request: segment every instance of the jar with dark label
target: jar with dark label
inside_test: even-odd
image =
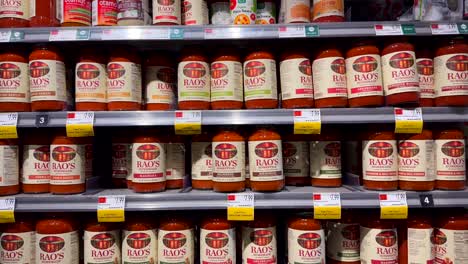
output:
[[[193,136],[192,138],[191,153],[191,161],[192,167],[191,171],[192,179],[192,188],[197,189],[213,189],[213,183],[212,179],[213,171],[212,146],[212,137],[208,133],[204,132],[202,134]]]
[[[315,136],[310,143],[310,169],[311,185],[318,187],[338,187],[342,185],[341,146],[340,136],[337,131],[329,130],[330,131],[325,131],[319,136]]]
[[[282,96],[282,107],[291,109],[300,108],[312,108],[314,105],[314,94],[312,76],[312,66],[308,54],[304,51],[286,51],[281,55],[280,70],[280,77]]]
[[[24,193],[45,193],[49,192],[50,178],[50,145],[51,141],[49,136],[44,132],[34,131],[36,132],[26,134],[23,140],[22,178],[21,176],[22,189]]]
[[[191,222],[187,218],[186,216],[176,215],[166,215],[161,221],[158,234],[158,259],[159,263],[181,263],[194,264],[195,248],[194,228]]]
[[[93,220],[86,223],[84,227],[84,233],[83,237],[84,249],[83,253],[84,257],[84,263],[121,263],[121,237],[119,225],[112,223],[100,223]]]
[[[434,69],[433,52],[428,47],[424,47],[425,43],[421,43],[416,50],[416,65],[419,78],[420,94],[420,99],[419,103],[421,107],[430,107],[434,106],[435,91],[434,74]]]
[[[202,220],[200,228],[200,237],[199,241],[200,245],[200,263],[206,263],[218,264],[229,263],[236,263],[236,231],[234,222],[227,221],[226,216],[214,215],[213,216],[207,217]]]
[[[310,180],[309,173],[310,169],[309,160],[309,139],[307,136],[303,135],[287,134],[289,135],[283,136],[282,144],[283,168],[285,179],[286,185],[305,186],[310,185]]]
[[[327,263],[332,264],[360,264],[360,227],[359,222],[353,214],[355,211],[343,210],[341,220],[332,220],[327,222],[327,237],[326,241]]]
[[[306,264],[321,263],[325,263],[326,256],[325,243],[326,239],[324,230],[319,220],[315,220],[312,213],[301,213],[303,214],[298,214],[292,217],[288,220],[287,239],[288,243],[288,263],[302,263]]]
[[[131,148],[132,144],[132,140],[122,131],[118,131],[118,133],[114,134],[112,138],[112,178],[113,186],[117,188],[125,188],[131,186],[132,178],[132,152]]]
[[[444,130],[435,131],[434,137],[435,141],[435,165],[436,175],[435,188],[445,190],[461,190],[465,189],[466,175],[466,166],[465,161],[466,150],[465,146],[464,135],[461,130],[453,128],[448,128]]]
[[[19,152],[18,141],[15,139],[0,139],[0,170],[2,174],[0,178],[0,196],[11,195],[19,193],[20,189],[19,170]]]
[[[107,90],[106,65],[107,61],[105,57],[102,53],[102,51],[98,51],[91,49],[84,49],[81,53],[76,65],[75,76],[75,107],[77,111],[103,111],[107,110]]]
[[[166,150],[166,189],[177,189],[183,188],[184,184],[185,172],[185,155],[186,151],[184,139],[180,136],[173,135],[169,137],[169,142],[165,144]]]
[[[0,111],[5,112],[26,112],[31,110],[31,104],[30,99],[28,58],[26,54],[23,50],[11,47],[6,51],[0,53]]]
[[[123,230],[122,231],[122,263],[134,264],[143,263],[157,263],[158,255],[158,237],[157,224],[146,216],[138,214],[133,214],[126,222]]]
[[[168,110],[175,109],[176,103],[176,83],[177,79],[174,61],[166,55],[162,54],[152,54],[146,59],[145,66],[145,100],[146,110]]]
[[[178,66],[178,108],[181,110],[208,110],[210,106],[210,68],[207,57],[204,54],[198,47],[191,49],[187,49],[182,52],[182,56]]]
[[[277,250],[277,244],[276,221],[272,215],[261,214],[256,216],[254,221],[247,222],[243,223],[241,230],[242,240],[242,263],[277,263],[278,259]]]
[[[0,239],[1,243],[0,252],[0,263],[11,264],[35,263],[35,239],[36,235],[35,230],[35,225],[32,219],[32,215],[21,215],[15,214],[15,222],[0,225]]]

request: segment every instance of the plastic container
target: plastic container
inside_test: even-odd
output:
[[[313,4],[311,14],[312,18],[312,22],[345,22],[344,11],[344,0],[313,0]]]
[[[314,94],[312,76],[312,68],[310,60],[308,58],[308,54],[304,51],[295,51],[291,50],[282,53],[280,67],[280,79],[282,95],[282,107],[287,109],[304,108],[312,108],[314,105]]]
[[[326,227],[327,231],[326,247],[327,257],[326,263],[333,264],[360,264],[360,227],[359,222],[353,213],[356,211],[343,210],[341,220],[335,220],[327,221]]]
[[[463,240],[459,239],[459,238],[468,236],[468,217],[459,211],[451,209],[453,210],[443,212],[440,216],[434,232],[433,242],[435,245],[435,263],[464,263],[466,260],[466,251],[461,249],[465,249],[466,247]]]
[[[181,110],[208,110],[210,105],[210,69],[207,58],[197,46],[193,48],[184,50],[178,65],[178,108]]]
[[[60,22],[58,18],[57,9],[57,1],[51,0],[32,0],[29,7],[30,9],[29,16],[30,14],[30,23],[29,23],[31,27],[55,27],[60,26]]]
[[[0,53],[0,111],[5,112],[26,112],[31,110],[29,84],[29,77],[28,58],[23,49],[8,47],[8,51],[4,51]]]
[[[208,133],[204,132],[203,134],[192,136],[191,155],[191,161],[192,167],[191,171],[192,179],[192,188],[197,189],[209,190],[213,188],[213,170],[212,147],[212,137]]]
[[[79,57],[75,72],[75,107],[77,111],[103,111],[107,110],[107,90],[106,65],[107,61],[106,58],[101,51],[88,48],[82,51]]]
[[[158,257],[158,261],[161,263],[194,263],[195,249],[195,238],[193,224],[188,220],[186,216],[176,215],[166,215],[161,221],[158,234],[158,247],[159,252]]]
[[[325,131],[319,136],[315,136],[310,143],[310,169],[311,185],[317,187],[340,187],[342,183],[341,149],[340,134],[336,131],[331,130],[329,131]]]
[[[112,138],[112,182],[114,187],[119,188],[126,188],[131,186],[132,180],[132,148],[131,150],[132,143],[132,139],[127,136],[124,132],[120,132],[115,134]]]
[[[62,27],[74,27],[87,26],[91,26],[92,0],[74,1],[57,0],[61,2],[60,3],[57,10],[60,21]]]
[[[434,106],[435,91],[434,74],[434,67],[433,54],[431,50],[427,47],[422,47],[423,44],[416,49],[416,64],[419,78],[420,94],[420,99],[419,103],[421,107],[430,107]]]
[[[27,133],[23,140],[22,178],[21,176],[22,189],[24,193],[45,193],[49,192],[50,176],[50,145],[51,141],[49,136],[44,132],[36,131],[33,133]]]
[[[367,215],[365,219],[361,222],[360,235],[360,253],[361,263],[398,263],[398,248],[397,229],[393,220],[381,220],[375,214],[371,216]]]
[[[226,216],[214,215],[203,218],[200,227],[200,263],[212,263],[216,264],[227,263],[236,263],[236,231],[234,222],[227,221]]]
[[[100,223],[95,220],[89,221],[84,225],[84,233],[83,237],[84,249],[84,263],[121,263],[121,245],[120,226],[114,223]]]
[[[0,247],[0,263],[35,263],[35,243],[35,225],[30,215],[26,216],[24,215],[20,216],[16,215],[15,223],[2,224],[0,228],[0,241],[2,241],[2,247]]]
[[[315,220],[312,213],[300,213],[302,214],[297,214],[288,220],[287,238],[288,244],[288,263],[325,263],[326,256],[325,243],[325,232],[319,220]]]
[[[177,79],[176,75],[175,64],[168,55],[160,54],[155,54],[153,53],[146,59],[145,64],[145,102],[146,110],[170,110],[175,109],[176,103],[176,83]]]
[[[181,0],[153,0],[153,10],[152,14],[153,16],[152,23],[155,25],[181,25]]]
[[[466,151],[463,132],[461,130],[448,127],[443,130],[435,131],[434,135],[435,143],[435,161],[436,175],[435,188],[445,190],[461,190],[465,189],[466,175],[465,157]]]
[[[272,215],[260,214],[256,216],[254,221],[244,222],[241,229],[242,247],[241,246],[242,254],[242,263],[276,263],[278,259],[277,250],[277,244],[276,223],[274,218]]]
[[[307,136],[303,135],[287,134],[289,135],[283,136],[282,142],[283,170],[285,178],[285,185],[301,186],[305,186],[310,185],[310,178],[309,174],[310,170],[309,157],[309,140]]]
[[[144,216],[136,214],[126,221],[124,229],[122,231],[122,263],[157,263],[158,255],[158,236],[157,225],[155,221]]]
[[[12,2],[5,1],[0,3],[0,28],[10,28],[29,27],[30,12],[29,7],[30,4],[28,0],[20,0]]]
[[[171,135],[168,143],[165,144],[166,150],[166,189],[178,189],[183,188],[184,184],[185,172],[185,145],[184,138],[180,136]]]

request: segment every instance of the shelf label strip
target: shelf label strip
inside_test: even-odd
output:
[[[422,108],[408,109],[398,108],[394,108],[395,126],[395,133],[402,133],[417,134],[422,133],[423,125]]]
[[[321,114],[320,109],[303,109],[301,110],[297,109],[293,110],[294,132],[294,134],[321,134]]]
[[[54,29],[50,31],[49,40],[50,41],[65,41],[84,40],[89,40],[90,36],[90,30],[88,29]]]
[[[0,198],[0,223],[14,223],[15,221],[14,213],[15,205],[15,198],[13,197],[8,197],[4,198]]]
[[[125,195],[116,195],[114,196],[99,196],[98,199],[97,210],[98,222],[125,222]]]
[[[403,35],[407,35],[416,34],[415,28],[413,24],[378,24],[374,25],[375,34],[378,36],[388,36]]]
[[[341,219],[341,200],[340,193],[313,193],[314,215],[314,219]]]
[[[279,26],[278,29],[278,37],[281,38],[301,38],[306,37],[306,33],[305,28],[304,26]]]
[[[201,126],[202,120],[201,122],[202,115],[201,111],[176,111],[175,114],[174,123],[175,133],[179,135],[191,135],[200,134],[201,132]]]
[[[93,130],[94,122],[94,112],[67,112],[66,128],[66,132],[68,137],[87,137],[94,136],[94,128]]]
[[[379,193],[379,197],[381,212],[381,219],[407,219],[408,215],[408,208],[406,194],[405,192],[394,192],[390,193]]]
[[[0,139],[7,139],[18,138],[17,129],[18,117],[18,113],[0,113]]]
[[[229,221],[254,221],[254,193],[234,193],[227,195],[227,217]]]
[[[447,35],[460,34],[458,27],[456,23],[435,23],[430,25],[432,35]]]

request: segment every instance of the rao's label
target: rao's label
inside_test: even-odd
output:
[[[28,63],[18,62],[4,61],[0,63],[0,102],[15,102],[26,103],[30,102],[29,81]],[[18,1],[21,2],[28,2],[26,1]]]
[[[73,231],[73,232],[57,234],[36,234],[36,259],[37,263],[58,264],[79,264],[79,236],[78,231]]]
[[[210,70],[209,66],[206,62],[200,61],[183,61],[179,63],[178,70],[178,97],[179,102],[186,101],[201,101],[210,102]]]
[[[315,59],[312,66],[313,79],[314,95],[314,99],[319,99],[335,97],[347,97],[347,91],[346,68],[345,60],[341,57],[327,57],[329,58]]]
[[[133,143],[132,148],[132,171],[133,175],[132,180],[133,182],[144,183],[148,183],[161,182],[165,181],[166,171],[166,154],[165,149],[162,144],[156,143]]]
[[[232,264],[236,263],[236,248],[235,229],[221,230],[212,230],[200,229],[200,260],[201,264]]]
[[[233,142],[213,142],[212,148],[213,166],[213,182],[241,182],[245,180],[245,142],[235,141]]]
[[[85,145],[51,145],[51,159],[50,168],[51,180],[51,184],[56,185],[60,185],[81,184],[85,182],[85,169],[86,165],[85,150]]]
[[[371,140],[369,141],[363,141],[363,150],[362,155],[363,159],[363,176],[365,180],[378,181],[397,181],[398,179],[397,170],[398,172],[397,153],[396,140]]]
[[[313,92],[312,67],[309,59],[303,58],[301,59],[292,59],[281,61],[280,66],[280,77],[282,93],[282,100],[304,98],[314,98]]]
[[[216,61],[211,64],[211,102],[222,101],[236,101],[243,102],[243,84],[242,63],[235,61]]]
[[[428,58],[418,58],[416,61],[417,68],[419,79],[420,93],[420,97],[423,98],[427,98],[431,99],[435,97],[435,93],[434,72],[434,63],[432,59]]]
[[[192,142],[192,154],[191,158],[192,170],[192,180],[212,180],[213,169],[212,150],[212,142]]]
[[[105,65],[97,63],[86,62],[76,64],[75,83],[76,102],[96,102],[103,103],[107,102],[106,89],[107,91],[106,78],[106,70]]]
[[[112,178],[118,178],[125,179],[132,174],[131,168],[132,170],[132,157],[131,144],[127,143],[113,143],[112,146]]]
[[[0,1],[0,18],[14,18],[28,20],[30,19],[29,11],[29,7],[30,1],[18,0],[13,0],[9,1]]]
[[[175,231],[159,230],[158,249],[158,259],[159,263],[176,264],[182,263],[187,264],[194,264],[194,229],[188,229],[186,230],[179,230]]]
[[[404,141],[399,141],[398,162],[398,174],[399,180],[408,181],[432,181],[435,179],[434,160],[434,140],[406,140]]]
[[[280,180],[284,179],[283,172],[282,147],[281,140],[273,140],[269,141],[249,141],[248,145],[249,149],[250,178],[251,181],[273,181]]]
[[[310,231],[298,230],[288,228],[288,263],[299,263],[310,264],[325,263],[326,252],[325,249],[325,235],[323,230]]]
[[[117,229],[113,231],[101,232],[97,232],[85,231],[83,239],[84,241],[84,262],[87,264],[112,264],[121,262],[121,252],[120,233]]]
[[[465,144],[463,139],[456,139],[450,140],[435,140],[436,158],[436,180],[447,180],[451,181],[456,180],[465,180],[466,176],[465,157]]]
[[[308,142],[304,141],[283,141],[282,145],[283,159],[283,169],[285,177],[309,177],[309,146]]]
[[[327,179],[334,179],[341,178],[341,141],[311,141],[310,144],[310,155],[311,159],[310,166],[311,178]]]
[[[338,261],[345,262],[356,262],[360,261],[360,228],[359,224],[355,223],[347,224],[329,221],[327,224],[328,233],[327,238],[327,256],[331,259]]]
[[[434,245],[435,249],[435,264],[449,264],[468,263],[468,253],[466,250],[466,245],[468,242],[468,230],[457,230],[439,229],[435,229],[432,237],[432,241]]]
[[[383,96],[382,76],[381,69],[381,59],[379,55],[371,54],[366,54],[368,55],[363,55],[352,57],[346,59],[347,77],[348,99],[369,96]]]
[[[153,2],[153,24],[170,23],[180,25],[181,23],[181,4],[180,0],[158,0]]]
[[[382,56],[382,65],[384,89],[385,96],[401,93],[408,92],[420,92],[419,83],[419,79],[417,71],[416,64],[415,53],[412,51],[402,51],[400,52],[395,52]]]
[[[107,76],[108,102],[114,102],[123,101],[141,103],[142,99],[141,69],[141,65],[130,62],[110,62],[107,66]]]
[[[50,181],[50,145],[24,145],[23,152],[22,180],[22,184],[48,184]]]
[[[468,53],[462,53],[458,54],[454,54],[438,56],[434,58],[435,77],[436,97],[449,96],[455,96],[459,95],[464,96],[468,96]]]
[[[258,99],[277,99],[277,95],[276,64],[275,60],[269,59],[260,59],[256,60],[250,60],[244,62],[244,81],[245,101],[248,101]]]
[[[158,243],[157,230],[153,229],[151,230],[137,231],[133,231],[123,230],[122,253],[122,263],[129,264],[152,263],[157,263],[158,255]]]
[[[262,228],[256,228],[242,227],[242,263],[263,264],[276,264],[278,260],[277,255],[276,227]]]
[[[29,62],[30,82],[31,100],[32,102],[39,101],[45,101],[49,100],[56,101],[66,101],[67,99],[66,87],[65,66],[64,62],[53,60],[34,60]]]
[[[374,229],[363,227],[361,225],[360,231],[361,241],[360,250],[361,264],[398,264],[398,246],[397,233],[396,229]]]
[[[151,103],[168,104],[172,106],[175,106],[176,77],[176,73],[174,69],[169,67],[161,66],[146,66],[145,76],[146,98],[146,103]]]
[[[5,264],[35,264],[35,232],[22,232],[20,233],[0,233],[0,263]]]

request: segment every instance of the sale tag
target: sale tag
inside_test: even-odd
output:
[[[254,193],[236,193],[234,194],[227,194],[227,217],[229,221],[254,221]]]
[[[435,24],[431,24],[431,31],[433,35],[448,35],[459,34],[459,30],[457,24],[453,23],[437,23]]]
[[[174,124],[175,128],[175,133],[179,135],[190,135],[201,134],[201,115],[202,117],[201,111],[176,111],[175,114]]]
[[[279,38],[290,38],[305,37],[306,35],[305,27],[303,26],[293,26],[287,25],[289,26],[279,26],[278,29],[278,34]]]
[[[94,136],[94,132],[93,128],[94,124],[94,112],[68,112],[67,115],[66,128],[66,132],[68,137],[87,137]]]
[[[0,139],[5,139],[18,138],[17,129],[18,117],[18,113],[0,113]]]
[[[341,200],[340,193],[313,193],[314,215],[314,219],[341,219]]]
[[[407,219],[408,215],[408,208],[406,196],[406,192],[396,192],[392,193],[380,193],[379,196],[381,212],[381,219]]]
[[[50,31],[49,40],[50,41],[64,41],[83,40],[89,40],[90,34],[90,33],[89,29],[54,29]]]
[[[321,134],[321,114],[320,109],[305,109],[303,110],[293,110],[294,130],[294,134]]]
[[[394,108],[395,122],[395,133],[401,133],[418,134],[422,133],[423,125],[422,111],[421,108],[410,109]]]
[[[125,222],[125,195],[116,195],[114,196],[99,196],[98,201],[97,210],[98,222]]]
[[[15,198],[0,198],[0,223],[14,223],[15,221],[14,215],[15,203]]]

